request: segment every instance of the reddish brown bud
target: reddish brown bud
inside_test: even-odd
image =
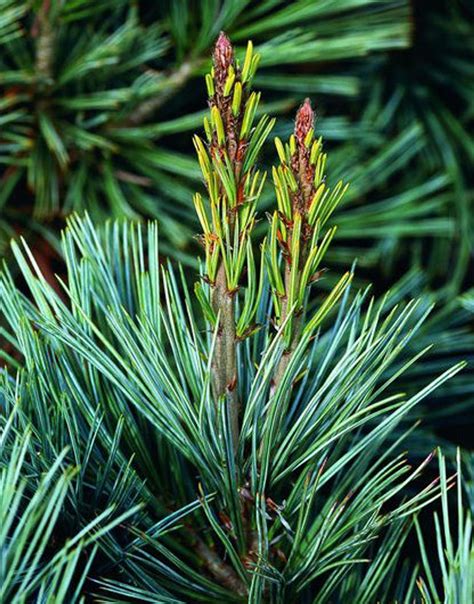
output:
[[[297,140],[299,144],[303,144],[306,136],[310,130],[314,127],[314,112],[311,106],[311,101],[307,98],[298,110],[296,116],[294,133]]]
[[[234,64],[234,53],[232,45],[229,39],[225,33],[221,31],[216,43],[213,56],[214,72],[214,77],[218,88],[223,87],[227,77],[229,67]]]
[[[233,525],[230,518],[223,511],[219,511],[218,514],[220,519],[226,530],[231,531],[233,530]]]
[[[284,563],[288,562],[287,561],[287,557],[283,551],[281,549],[277,548],[276,548],[275,552],[278,558]]]

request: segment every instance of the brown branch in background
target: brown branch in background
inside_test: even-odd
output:
[[[143,187],[150,187],[154,184],[151,178],[137,174],[121,169],[117,169],[114,173],[117,179],[123,182],[125,182],[139,185]]]
[[[50,0],[44,0],[38,12],[31,34],[36,40],[35,71],[40,80],[49,81],[53,79],[54,50],[56,37],[54,28],[49,15],[50,9]]]
[[[155,94],[152,98],[144,100],[134,109],[132,114],[126,120],[126,126],[139,126],[145,122],[176,93],[179,89],[183,87],[193,74],[202,61],[202,59],[198,59],[193,61],[185,61],[174,71],[167,76],[162,83],[162,88],[159,94]]]

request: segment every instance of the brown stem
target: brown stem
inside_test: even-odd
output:
[[[275,373],[273,379],[272,394],[275,392],[282,380],[289,363],[296,344],[295,339],[292,334],[289,346],[284,351],[275,370]],[[280,319],[280,324],[283,324],[287,320],[289,311],[288,302],[288,292],[290,287],[291,271],[290,265],[287,263],[285,267],[285,273],[284,277],[285,287],[285,296],[282,301],[282,307]]]
[[[169,76],[164,83],[161,93],[156,95],[149,99],[145,100],[135,108],[133,114],[128,117],[126,121],[126,126],[138,126],[146,121],[158,109],[166,103],[175,93],[179,89],[185,84],[192,75],[196,66],[200,63],[200,59],[193,61],[185,61],[173,72]]]
[[[195,529],[191,526],[185,525],[182,528],[187,540],[187,547],[191,546],[193,551],[199,558],[202,565],[216,580],[220,585],[228,589],[241,596],[247,595],[248,591],[246,585],[237,574],[231,565],[223,561],[216,551],[208,546]],[[165,505],[164,512],[171,513],[177,510],[176,505]]]
[[[295,350],[297,346],[302,332],[303,324],[303,312],[299,312],[293,315],[292,327],[292,331],[289,344],[284,351],[276,368],[273,380],[272,393],[273,394],[281,382]],[[280,320],[280,325],[285,322],[291,310],[288,305],[288,294],[291,284],[291,265],[286,261],[284,280],[285,292],[285,296],[282,302],[282,308]],[[300,266],[304,266],[307,251],[304,246],[301,251]],[[299,274],[294,288],[298,289],[300,275]]]
[[[55,41],[55,33],[48,14],[50,6],[50,2],[46,0],[41,7],[37,16],[36,30],[35,34],[37,35],[36,46],[35,69],[37,74],[43,79],[50,80],[53,75],[54,47]]]
[[[213,289],[212,302],[214,310],[219,316],[219,325],[212,366],[213,370],[213,387],[216,400],[224,395],[231,426],[231,430],[234,453],[237,449],[239,438],[239,403],[237,393],[236,341],[234,306],[234,295],[228,292],[224,266],[221,262]]]
[[[301,317],[295,317],[293,325],[293,332],[290,344],[283,353],[277,366],[273,380],[273,385],[272,392],[275,392],[282,380],[298,344],[302,329],[302,324]]]
[[[231,567],[223,562],[220,557],[201,540],[198,538],[195,544],[196,551],[202,560],[206,569],[212,574],[221,585],[231,590],[235,593],[241,596],[247,596],[247,589],[242,581]]]

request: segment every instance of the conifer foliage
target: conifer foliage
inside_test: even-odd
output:
[[[230,30],[240,46],[251,36],[262,54],[260,84],[267,91],[266,100],[274,112],[290,114],[300,98],[302,89],[343,102],[343,107],[328,116],[326,131],[339,140],[354,136],[355,130],[347,120],[348,106],[361,92],[361,80],[358,68],[368,58],[394,48],[405,48],[409,42],[409,0],[316,2],[300,0],[293,6],[284,0],[274,2],[167,0],[152,2],[129,0],[0,0],[0,179],[0,251],[4,252],[9,239],[19,232],[40,234],[54,241],[57,229],[71,212],[87,210],[95,222],[111,217],[159,217],[163,226],[161,252],[193,262],[192,241],[197,226],[190,202],[200,176],[190,145],[181,143],[202,123],[202,71],[208,67],[209,50],[222,27]],[[306,75],[308,62],[319,66],[315,75]]]
[[[241,63],[224,33],[215,44],[212,69],[206,78],[210,109],[204,121],[205,138],[194,138],[206,192],[193,197],[202,230],[203,262],[193,297],[182,270],[160,264],[158,225],[116,221],[97,228],[88,216],[71,216],[61,239],[68,274],[54,287],[46,280],[26,243],[11,244],[24,283],[20,289],[5,266],[0,277],[2,332],[13,348],[2,371],[0,465],[0,547],[4,560],[0,566],[0,597],[9,602],[81,602],[87,597],[99,602],[314,602],[410,602],[430,597],[435,601],[460,593],[469,598],[470,583],[458,574],[472,572],[472,530],[469,510],[463,510],[460,471],[457,476],[460,529],[457,553],[449,530],[447,493],[452,482],[440,452],[441,482],[429,475],[432,455],[412,466],[402,444],[415,428],[403,422],[432,391],[463,368],[461,362],[408,396],[396,389],[398,380],[420,357],[406,353],[430,311],[415,301],[400,305],[369,299],[367,291],[352,292],[350,270],[323,291],[324,259],[336,230],[327,223],[347,188],[341,181],[330,187],[326,178],[326,157],[309,100],[300,105],[289,141],[274,140],[280,164],[273,171],[275,206],[267,217],[267,236],[259,249],[253,244],[255,224],[266,219],[258,209],[265,173],[259,166],[259,153],[275,122],[266,115],[257,116],[260,94],[252,89],[259,58],[250,42]],[[444,554],[440,536],[441,588],[431,569],[436,565],[415,515],[441,496],[448,551]],[[421,566],[415,554],[405,558],[403,544],[410,532],[419,534]]]

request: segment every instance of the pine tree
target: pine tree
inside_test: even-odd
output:
[[[454,597],[472,598],[473,545],[470,510],[463,505],[461,470],[456,478],[460,537],[456,546],[449,517],[448,490],[455,483],[440,452],[440,481],[430,474],[432,454],[412,467],[403,448],[418,428],[407,421],[420,402],[461,369],[464,363],[453,365],[409,396],[398,389],[400,377],[419,362],[420,353],[408,353],[430,312],[423,301],[400,302],[387,296],[379,301],[352,287],[352,270],[324,289],[326,252],[336,231],[328,222],[347,187],[326,177],[326,157],[309,100],[300,105],[289,140],[274,139],[279,161],[273,172],[276,205],[268,215],[267,235],[259,250],[253,243],[257,221],[265,222],[258,205],[265,177],[258,156],[275,122],[266,115],[257,116],[260,94],[253,87],[259,58],[250,42],[242,61],[237,59],[229,39],[221,33],[214,49],[212,70],[206,78],[210,109],[204,121],[205,138],[194,138],[206,190],[193,198],[202,229],[203,263],[195,289],[196,307],[184,270],[160,263],[157,223],[142,225],[124,219],[96,227],[88,216],[70,218],[61,239],[67,272],[55,288],[43,274],[26,242],[11,244],[25,286],[20,290],[6,265],[0,276],[2,332],[14,349],[2,373],[0,541],[5,563],[1,565],[0,597],[13,604],[26,601],[79,602],[87,596],[102,602],[361,602],[449,601]],[[441,496],[445,536],[438,534],[439,558],[426,548],[427,534],[415,517]],[[421,565],[403,549],[407,537],[418,532]],[[442,582],[437,584],[436,563],[442,566]]]

